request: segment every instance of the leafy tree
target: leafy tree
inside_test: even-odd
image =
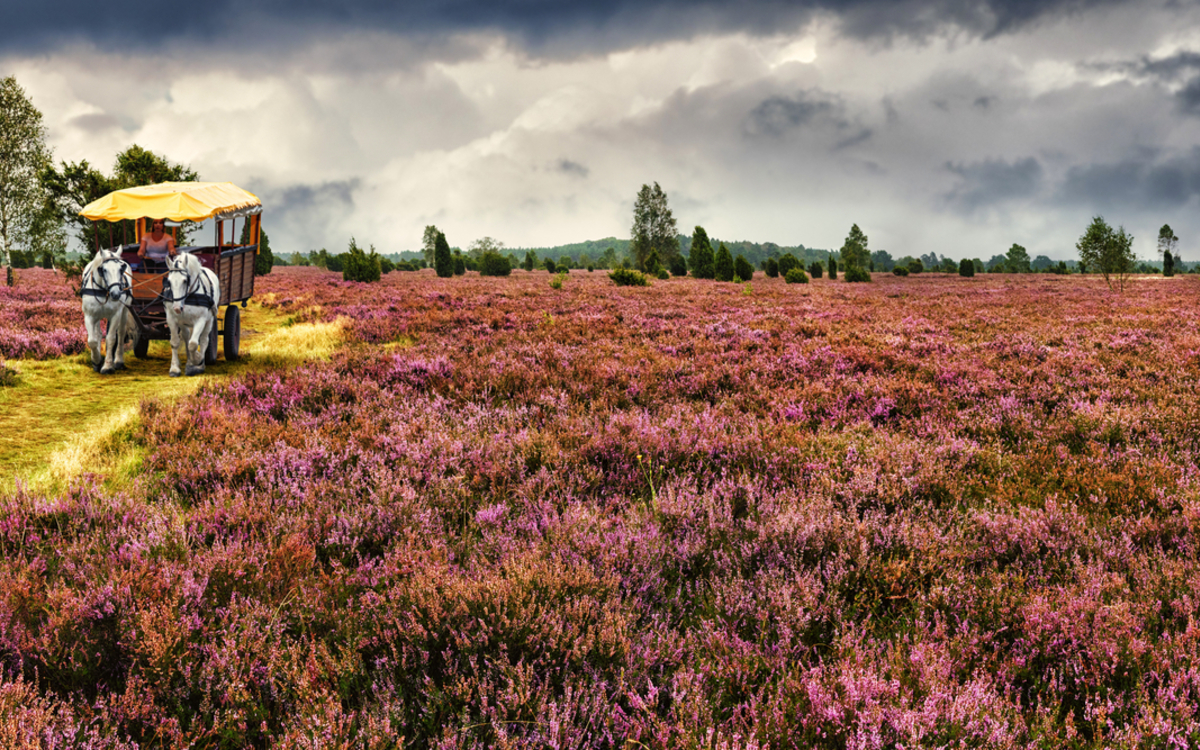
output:
[[[494,276],[498,277],[509,276],[512,270],[512,266],[509,258],[501,253],[493,251],[487,251],[479,258],[479,272],[481,276]]]
[[[779,265],[776,259],[772,258],[767,258],[763,264],[763,268],[766,275],[770,278],[777,278],[780,274]]]
[[[438,231],[435,240],[434,267],[435,267],[437,276],[441,278],[448,278],[454,275],[455,266],[454,259],[444,233]]]
[[[679,252],[678,231],[676,222],[668,205],[667,197],[656,181],[653,186],[643,185],[635,201],[633,223],[631,229],[631,249],[637,266],[641,269],[646,269],[646,261],[653,251],[657,251],[658,259],[668,262]]]
[[[734,269],[735,275],[743,281],[748,281],[752,279],[754,272],[753,267],[740,253],[734,261]]]
[[[981,273],[985,271],[985,267],[983,263],[980,259],[976,258],[972,260],[973,265],[976,273]]]
[[[1014,243],[1007,252],[1006,257],[1006,264],[1007,270],[1011,273],[1029,273],[1031,270],[1031,264],[1030,257],[1027,250],[1021,245]]]
[[[868,238],[860,229],[857,224],[853,224],[840,251],[845,271],[844,276],[844,282],[869,282],[871,279],[869,270],[870,256],[868,248]]]
[[[266,232],[260,226],[259,237],[259,245],[255,261],[255,275],[268,275],[277,262],[270,247],[269,239]],[[242,229],[239,241],[241,245],[249,245],[253,243],[250,234],[251,223],[247,220]]]
[[[1033,272],[1052,272],[1056,264],[1047,255],[1038,255],[1031,262],[1030,267]]]
[[[352,237],[349,244],[348,251],[342,255],[342,266],[343,280],[348,281],[371,282],[378,281],[381,276],[382,268],[379,256],[372,245],[369,255],[357,245],[356,240]]]
[[[1163,257],[1163,275],[1169,277],[1175,275],[1175,258],[1173,252],[1176,245],[1179,239],[1168,224],[1164,224],[1160,229],[1158,237],[1158,249]]]
[[[1114,231],[1101,216],[1095,216],[1076,245],[1080,255],[1081,264],[1090,269],[1099,270],[1111,290],[1115,282],[1119,290],[1123,291],[1128,275],[1133,272],[1136,262],[1132,247],[1133,236],[1126,233],[1123,226]]]
[[[895,262],[891,255],[885,250],[876,250],[871,253],[871,260],[873,264],[872,270],[886,271],[890,271],[895,267]]]
[[[961,277],[973,277],[975,274],[975,266],[971,260],[964,258],[959,262],[958,272]]]
[[[37,246],[54,227],[53,214],[46,214],[47,194],[38,177],[51,163],[50,151],[45,142],[46,131],[41,113],[32,103],[14,77],[10,76],[0,80],[0,256],[7,267],[7,285],[12,286],[15,281],[12,271],[12,254],[13,249],[46,250]]]
[[[437,263],[436,257],[437,249],[437,237],[441,233],[435,225],[427,225],[424,229],[422,243],[422,253],[428,265],[437,268]]]
[[[531,273],[538,262],[536,253],[530,249],[526,254],[524,259],[523,266],[524,270]]]
[[[616,267],[619,263],[616,248],[609,245],[602,253],[597,267],[604,269],[611,269]]]
[[[721,243],[715,255],[714,268],[714,278],[718,281],[732,281],[735,272],[733,259],[728,249],[724,243]]]
[[[813,261],[809,268],[809,272],[813,278],[822,278],[824,271],[824,265],[819,261]]]
[[[110,231],[113,242],[132,241],[136,236],[135,222],[129,221],[110,223],[92,222],[79,215],[79,211],[89,203],[115,190],[164,182],[187,182],[199,180],[199,174],[189,167],[173,163],[169,159],[134,144],[117,155],[111,177],[90,166],[86,160],[75,163],[62,162],[59,170],[50,165],[42,172],[41,179],[62,221],[74,227],[78,241],[89,251],[98,244],[107,246]],[[189,222],[180,228],[179,245],[186,245],[197,225]]]
[[[481,257],[488,252],[493,252],[500,253],[504,247],[504,243],[489,236],[486,236],[473,241],[468,250],[468,256],[477,259]]]

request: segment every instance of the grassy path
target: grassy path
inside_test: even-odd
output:
[[[136,472],[141,456],[121,437],[128,434],[136,422],[140,402],[147,398],[174,399],[192,393],[205,382],[254,369],[292,366],[300,361],[327,355],[340,341],[340,324],[308,324],[284,327],[285,316],[253,303],[242,312],[242,359],[228,363],[223,357],[202,376],[169,378],[170,352],[168,341],[151,341],[147,360],[127,355],[127,371],[104,377],[92,371],[88,353],[46,361],[24,360],[9,361],[21,372],[16,386],[0,388],[0,492],[11,490],[18,479],[40,490],[59,489],[74,476],[86,471],[105,475],[107,483],[119,483]]]

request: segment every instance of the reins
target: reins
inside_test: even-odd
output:
[[[117,301],[127,307],[131,307],[123,298],[127,296],[132,299],[129,268],[128,264],[122,259],[118,257],[111,257],[103,260],[97,265],[89,269],[86,278],[81,282],[80,296],[88,296]],[[119,264],[120,268],[117,281],[109,283],[107,276],[106,265],[114,262]],[[101,278],[100,284],[96,283],[95,276],[98,272]],[[114,288],[118,291],[114,296],[113,292]],[[94,284],[94,289],[88,286]]]
[[[164,278],[163,292],[158,296],[166,302],[180,301],[184,305],[209,308],[214,308],[213,290],[207,276],[202,273],[194,277],[187,268],[179,269],[169,267]],[[170,274],[183,273],[185,278],[186,290],[182,298],[177,300],[173,295],[169,281]]]

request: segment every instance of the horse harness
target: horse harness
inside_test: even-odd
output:
[[[89,296],[120,301],[128,307],[128,303],[124,301],[125,296],[132,299],[132,295],[128,264],[118,256],[104,259],[98,266],[91,269],[81,285],[80,296]],[[108,281],[106,266],[111,263],[119,264],[118,280],[112,282]],[[98,271],[100,276],[100,284],[92,288],[88,285],[96,283],[95,275]]]
[[[183,273],[186,281],[186,291],[181,301],[183,305],[207,308],[212,308],[216,307],[213,295],[214,290],[211,283],[205,274],[201,273],[195,280],[187,269],[169,268],[163,279],[163,291],[160,297],[167,302],[175,302],[169,282],[170,274]]]

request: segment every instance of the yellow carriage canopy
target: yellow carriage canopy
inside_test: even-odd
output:
[[[172,221],[201,221],[211,218],[222,220],[245,217],[260,213],[262,209],[261,201],[254,195],[229,182],[167,182],[115,191],[87,205],[80,213],[83,217],[95,221],[137,220],[143,217],[160,218]]]

